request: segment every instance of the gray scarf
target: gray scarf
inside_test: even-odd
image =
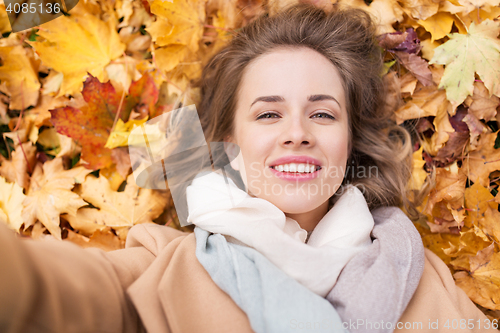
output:
[[[336,284],[330,293],[326,297],[335,308],[344,322],[348,324],[347,329],[351,332],[393,332],[396,325],[411,299],[418,285],[424,269],[424,250],[421,238],[413,224],[399,208],[393,207],[378,208],[372,212],[375,224],[371,235],[374,239],[372,245],[349,261],[339,276]]]

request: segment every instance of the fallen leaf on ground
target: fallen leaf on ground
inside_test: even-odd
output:
[[[33,174],[27,196],[23,202],[24,208],[22,214],[23,220],[25,224],[25,229],[34,224],[37,219],[46,227],[55,238],[61,240],[60,220],[59,216],[63,213],[67,213],[74,216],[79,208],[88,204],[79,197],[79,195],[71,191],[76,183],[82,183],[86,175],[92,171],[80,166],[69,170],[64,170],[61,158],[57,158],[42,165],[37,163]]]
[[[460,104],[465,100],[467,96],[473,93],[474,74],[477,73],[489,91],[498,96],[500,95],[500,42],[497,37],[500,30],[500,23],[489,20],[485,20],[479,24],[471,23],[467,34],[452,33],[449,40],[434,50],[434,56],[430,63],[445,64],[446,68],[439,87],[446,89],[447,98],[456,106]]]
[[[59,72],[63,73],[64,77],[59,92],[59,96],[76,93],[80,91],[88,73],[104,81],[104,68],[110,61],[122,55],[125,50],[125,45],[120,40],[112,18],[106,22],[88,12],[83,2],[79,2],[77,6],[73,9],[70,16],[62,16],[52,21],[45,23],[42,28],[37,34],[45,40],[41,41],[29,42],[45,64]]]
[[[0,222],[7,224],[11,228],[18,232],[23,222],[21,214],[23,206],[22,203],[25,198],[25,196],[21,187],[15,183],[10,183],[6,182],[5,178],[0,177]]]
[[[65,217],[74,229],[80,230],[87,234],[91,234],[95,231],[103,228],[107,226],[112,227],[131,227],[136,224],[150,222],[161,214],[167,202],[166,198],[157,191],[146,189],[140,189],[135,183],[133,175],[129,175],[127,179],[127,184],[123,192],[119,192],[113,191],[110,187],[109,181],[104,177],[97,178],[89,176],[82,186],[82,190],[81,197],[99,209],[89,208],[81,208],[75,216],[70,215]]]
[[[34,63],[34,59],[29,58],[25,49],[20,45],[0,47],[0,58],[2,62],[2,66],[0,66],[0,81],[5,82],[6,86],[6,93],[12,97],[8,108],[12,109],[21,110],[37,104],[39,96],[40,83],[38,79],[37,69]]]

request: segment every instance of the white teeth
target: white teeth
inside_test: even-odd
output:
[[[318,166],[306,164],[303,163],[299,164],[294,163],[290,163],[290,164],[277,165],[273,167],[276,170],[280,172],[284,172],[303,173],[312,173],[316,171],[317,167]]]

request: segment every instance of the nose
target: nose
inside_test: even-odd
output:
[[[314,145],[314,137],[312,133],[308,127],[307,120],[299,118],[290,119],[287,125],[283,129],[280,139],[281,145],[285,147],[290,148],[308,147]]]

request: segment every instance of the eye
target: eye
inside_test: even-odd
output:
[[[266,112],[262,114],[257,117],[257,119],[268,119],[279,118],[279,115],[273,112]]]
[[[330,119],[335,120],[335,117],[334,117],[328,113],[324,112],[320,112],[313,115],[312,114],[312,118],[326,119]]]

